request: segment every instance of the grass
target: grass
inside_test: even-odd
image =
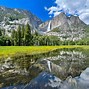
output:
[[[58,49],[67,48],[78,48],[76,47],[80,48],[78,47],[85,49],[89,49],[89,46],[77,46],[73,45],[75,46],[71,45],[73,46],[0,46],[0,57],[4,56],[2,57],[15,56],[13,55],[17,54],[21,53],[19,54],[23,53],[21,54],[25,53],[29,55],[36,54],[44,53]]]

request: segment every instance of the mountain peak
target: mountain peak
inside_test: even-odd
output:
[[[60,13],[60,14],[54,17],[54,18],[58,16],[65,16],[67,15],[63,12]]]
[[[67,17],[68,18],[78,18],[79,20],[79,16],[71,15],[70,16],[63,12],[60,13],[60,14],[54,17],[54,18],[58,17],[63,18]]]
[[[66,18],[67,17],[65,13],[63,12],[60,13],[60,14],[54,17],[53,18],[53,19],[58,18]]]
[[[33,29],[37,29],[38,25],[42,23],[42,21],[36,16],[29,11],[24,10],[15,8],[9,8],[2,6],[0,6],[0,13],[1,11],[0,16],[0,28],[3,29],[10,30],[15,29],[16,30],[19,25],[27,25],[25,24],[29,23]]]
[[[57,36],[62,40],[66,40],[64,39],[69,40],[77,40],[81,39],[85,37],[84,32],[85,28],[83,28],[87,25],[82,21],[80,20],[78,16],[74,16],[72,15],[69,17],[65,15],[67,14],[63,13],[60,13],[60,14],[56,16],[52,19],[51,20],[41,24],[42,25],[39,25],[40,32],[41,31],[47,33],[44,35],[50,35]]]

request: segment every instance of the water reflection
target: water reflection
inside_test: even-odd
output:
[[[61,50],[57,51],[57,56],[53,56],[46,58],[47,60],[51,61],[51,66],[53,71],[52,71],[55,75],[55,69],[59,75],[60,74],[60,70],[58,73],[58,69],[56,70],[57,67],[54,68],[54,66],[55,64],[63,69],[61,70],[63,71],[61,71],[64,77],[65,78],[70,75],[74,77],[80,74],[85,68],[89,67],[89,61],[88,63],[89,57],[89,55],[84,52],[85,50],[80,51],[76,49],[70,49],[72,50],[67,49]],[[60,77],[62,77],[61,75]]]
[[[89,77],[89,67],[87,68],[85,68],[87,69],[83,71],[80,75],[81,76],[79,76],[72,78],[72,76],[70,76],[65,80],[64,81],[52,74],[47,72],[43,72],[41,73],[34,79],[29,83],[25,85],[12,86],[4,88],[1,89],[89,89],[89,79],[86,78]]]
[[[60,50],[56,50],[52,52],[44,53],[46,54],[32,55],[25,55],[27,54],[20,55],[16,55],[16,56],[12,58],[8,57],[10,58],[0,60],[0,87],[10,86],[17,85],[22,85],[28,83],[34,78],[38,76],[38,74],[42,72],[43,71],[47,71],[52,73],[53,74],[54,74],[62,80],[64,80],[68,77],[70,76],[74,77],[79,76],[82,72],[84,70],[88,67],[89,67],[89,50],[77,49],[62,49]]]

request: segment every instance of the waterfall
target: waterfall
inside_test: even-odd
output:
[[[51,73],[51,64],[50,66],[51,62],[48,60],[47,59],[48,68]]]
[[[51,29],[51,21],[49,21],[48,28],[47,27],[47,31],[48,33]]]

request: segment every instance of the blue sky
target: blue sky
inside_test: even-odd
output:
[[[55,0],[0,0],[0,6],[4,6],[14,8],[19,8],[29,10],[34,14],[44,21],[48,20],[49,18],[50,20],[48,13],[44,8],[45,6],[49,7],[55,4],[54,3]]]
[[[14,8],[17,8],[29,10],[34,14],[40,18],[41,20],[45,21],[51,19],[51,18],[56,16],[60,14],[61,11],[66,12],[64,13],[75,15],[75,16],[78,15],[81,20],[82,20],[87,24],[89,24],[89,0],[0,0],[0,5],[3,6]]]

